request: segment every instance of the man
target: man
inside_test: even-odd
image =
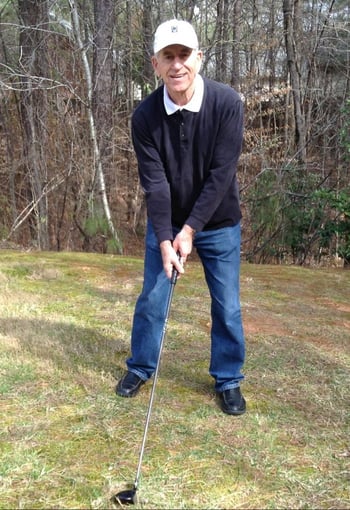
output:
[[[125,397],[134,397],[142,386],[152,375],[156,367],[163,328],[169,281],[174,266],[181,276],[184,272],[184,265],[194,245],[202,262],[211,298],[211,316],[212,320],[210,373],[215,380],[215,388],[223,411],[234,416],[245,413],[246,404],[240,389],[245,351],[239,296],[240,236],[240,221],[241,217],[236,170],[243,138],[243,108],[239,95],[230,87],[201,77],[198,73],[202,62],[202,53],[198,48],[197,36],[192,26],[185,21],[171,20],[159,25],[155,34],[152,64],[156,74],[164,83],[142,102],[134,112],[132,120],[133,143],[138,162],[140,179],[146,198],[148,221],[145,244],[144,281],[142,291],[136,303],[131,338],[131,356],[126,363],[128,369],[116,387],[116,394]]]

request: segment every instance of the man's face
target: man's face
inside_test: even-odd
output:
[[[162,78],[165,85],[172,100],[176,103],[187,98],[187,103],[191,98],[194,91],[194,80],[200,68],[202,57],[202,52],[180,45],[172,45],[164,48],[156,55],[152,59],[152,65],[157,75]]]

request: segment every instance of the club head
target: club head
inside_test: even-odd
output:
[[[112,501],[120,505],[129,505],[136,504],[137,500],[136,493],[136,489],[134,488],[135,489],[124,490],[119,492],[115,495],[112,497]]]

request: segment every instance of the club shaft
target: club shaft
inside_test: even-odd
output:
[[[166,309],[165,316],[157,362],[156,368],[154,373],[154,377],[150,395],[149,403],[145,423],[143,437],[139,454],[139,458],[135,480],[134,485],[134,489],[137,490],[139,482],[141,471],[142,463],[147,437],[151,415],[158,376],[159,371],[162,352],[167,329],[168,320],[175,286],[177,280],[178,272],[174,267],[170,282],[170,286]]]

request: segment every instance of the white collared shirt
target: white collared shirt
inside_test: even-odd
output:
[[[195,88],[194,93],[190,101],[185,106],[180,106],[174,103],[171,99],[165,85],[164,88],[163,97],[165,109],[167,114],[170,115],[180,110],[185,109],[192,112],[199,112],[201,107],[202,102],[204,93],[204,84],[201,75],[197,74],[195,78]]]

